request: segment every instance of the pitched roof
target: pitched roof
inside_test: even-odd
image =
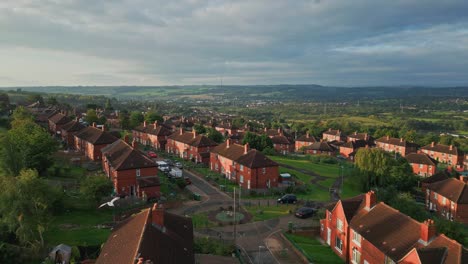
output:
[[[312,142],[312,143],[317,141],[318,140],[314,137],[308,134],[304,135],[302,135],[302,136],[296,139],[296,141],[307,142]]]
[[[429,165],[436,166],[438,162],[426,154],[422,153],[411,153],[407,155],[406,154],[405,158],[409,163],[424,164]]]
[[[419,257],[421,264],[443,264],[445,261],[448,253],[447,248],[444,247],[440,248],[429,248],[425,247],[427,248],[421,248],[417,249],[417,253]]]
[[[350,135],[348,135],[348,138],[352,138],[353,139],[369,141],[373,140],[372,136],[371,136],[367,133],[358,133],[356,132]]]
[[[420,223],[400,212],[383,203],[379,203],[368,212],[356,215],[351,221],[350,226],[364,238],[386,255],[395,261],[402,259],[416,244],[420,238]],[[364,212],[366,210],[360,210]]]
[[[78,122],[79,121],[73,120],[63,125],[61,129],[68,132],[74,132],[79,131],[85,128],[85,126]]]
[[[119,139],[108,132],[107,132],[92,126],[90,126],[85,128],[78,132],[75,136],[83,140],[91,143],[95,145],[106,144],[110,144]]]
[[[176,132],[169,136],[170,139],[187,144],[191,146],[198,147],[215,146],[219,145],[217,143],[207,137],[203,135],[195,135],[195,138],[193,132],[185,132],[181,135],[180,132]]]
[[[274,145],[275,144],[285,144],[287,145],[292,144],[288,139],[288,138],[283,135],[276,135],[271,138],[271,139]]]
[[[402,138],[394,138],[386,136],[384,136],[376,140],[376,142],[386,143],[387,144],[400,146],[409,147],[418,147],[418,145],[417,144],[408,142]]]
[[[356,214],[361,207],[363,201],[364,201],[365,196],[366,195],[362,194],[351,198],[341,200],[341,202],[346,219],[349,224],[351,220]]]
[[[159,177],[155,176],[152,176],[148,177],[138,177],[137,180],[138,186],[142,188],[156,186],[160,186],[160,182]]]
[[[112,264],[117,263],[128,264],[132,264],[136,263],[136,259],[140,257],[153,263],[194,263],[193,242],[193,228],[192,219],[164,212],[164,227],[156,226],[152,221],[152,209],[147,209],[126,220],[115,229],[103,246],[100,254],[95,264]]]
[[[460,264],[467,263],[468,259],[468,250],[464,248],[461,244],[447,237],[443,234],[440,234],[430,242],[431,243],[424,248],[430,249],[437,248],[446,248],[448,252],[444,264]]]
[[[278,164],[269,158],[259,151],[255,149],[251,149],[244,155],[237,159],[237,162],[249,168],[258,168],[271,167],[278,166]]]
[[[450,178],[450,174],[446,171],[440,171],[429,177],[422,179],[421,182],[424,183],[428,184],[440,181],[445,180],[449,178]]]
[[[349,141],[341,145],[340,146],[340,147],[356,149],[358,148],[365,147],[368,143],[366,141],[362,140],[357,140],[355,141]]]
[[[118,140],[102,149],[101,151],[108,161],[113,168],[118,171],[122,170],[135,169],[154,167],[157,167],[153,160],[152,160],[138,150],[135,149],[123,140]]]
[[[462,155],[462,152],[455,146],[449,145],[451,146],[436,143],[435,144],[431,144],[421,147],[421,149],[426,150],[437,152],[450,154],[455,155]]]
[[[168,126],[164,124],[160,124],[159,121],[157,124],[156,122],[156,127],[155,129],[155,124],[146,124],[146,127],[144,123],[134,128],[133,130],[150,134],[158,136],[170,136],[172,133],[171,128]]]
[[[316,142],[312,144],[311,145],[306,147],[307,150],[314,150],[323,151],[327,151],[331,152],[335,150],[335,148],[328,142],[323,141],[321,142]]]
[[[340,130],[332,130],[331,128],[328,130],[323,132],[323,134],[338,136],[345,136],[345,134]]]
[[[65,124],[69,122],[70,122],[70,118],[66,116],[59,112],[49,117],[49,120],[55,124],[60,125]]]
[[[460,180],[452,178],[448,179],[444,180],[433,183],[428,186],[428,190],[429,189],[449,199],[450,200],[460,204],[468,204],[468,191],[467,184]]]
[[[243,155],[245,150],[244,146],[237,144],[230,144],[229,148],[227,145],[227,142],[224,142],[213,149],[211,152],[235,161]]]

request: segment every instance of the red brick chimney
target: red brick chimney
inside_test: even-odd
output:
[[[93,122],[92,125],[92,127],[96,127],[96,122]]]
[[[151,214],[152,224],[156,225],[161,228],[165,227],[164,226],[164,206],[161,204],[155,203],[152,208]]]
[[[133,139],[132,144],[132,146],[135,150],[138,146],[138,144],[136,140],[137,139]]]
[[[249,150],[249,143],[246,143],[244,146],[244,154],[246,154]]]
[[[105,125],[102,125],[101,130],[104,131],[105,131]]]
[[[183,129],[184,128],[180,127],[179,132],[180,135],[183,135]]]
[[[330,127],[328,131],[331,131],[332,129]]]
[[[154,123],[154,129],[157,129],[158,123],[157,119]]]
[[[449,148],[450,151],[454,150],[453,149],[453,145],[450,145]]]
[[[306,138],[310,138],[310,133],[308,131],[306,134]]]
[[[146,128],[147,127],[147,123],[146,119],[143,123],[143,127]]]
[[[390,136],[388,134],[386,138],[388,141],[390,138]]]
[[[468,177],[466,176],[460,175],[458,179],[463,182],[466,183],[468,182]]]
[[[227,139],[226,142],[226,146],[229,147],[230,147],[231,141],[231,139]]]
[[[431,142],[431,147],[434,147],[435,146],[435,142]]]
[[[127,143],[129,143],[129,136],[127,135],[124,136],[124,141]]]
[[[403,142],[403,138],[400,138],[400,142]]]
[[[372,209],[376,204],[376,196],[375,192],[371,190],[365,194],[365,209],[368,210]]]
[[[281,128],[278,128],[277,132],[278,130],[278,134],[281,134]]]
[[[195,137],[197,136],[195,128],[192,129],[193,137],[193,138],[197,138]]]
[[[424,245],[427,245],[430,240],[435,237],[437,231],[433,220],[431,219],[429,219],[421,223],[420,238]]]

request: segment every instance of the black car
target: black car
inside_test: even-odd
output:
[[[279,198],[277,202],[282,204],[287,203],[287,204],[291,203],[295,204],[297,201],[297,199],[295,195],[291,194],[287,194],[283,196],[284,197]]]
[[[313,208],[307,207],[301,207],[303,208],[299,208],[295,213],[295,216],[299,218],[307,218],[312,216],[315,215],[315,214],[317,210]]]

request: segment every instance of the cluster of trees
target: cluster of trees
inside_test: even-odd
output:
[[[248,143],[250,148],[253,148],[259,150],[257,151],[262,151],[271,152],[270,150],[274,149],[273,148],[273,143],[271,139],[265,134],[260,135],[250,132],[246,132],[243,139],[242,144],[244,144]]]

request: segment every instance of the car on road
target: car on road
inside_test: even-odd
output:
[[[158,157],[156,153],[152,151],[148,151],[147,154],[150,158],[157,158]]]
[[[297,201],[297,197],[293,194],[287,194],[277,200],[278,203],[285,204],[285,203],[288,204],[293,203],[294,205]]]
[[[295,216],[299,218],[307,218],[313,216],[317,211],[316,209],[309,207],[301,207],[295,212]]]
[[[175,178],[181,178],[183,174],[182,170],[181,170],[177,168],[172,168],[169,172],[169,176]]]
[[[161,171],[166,173],[170,171],[171,170],[169,165],[166,162],[162,161],[157,161],[156,164],[158,165],[158,169]]]
[[[165,159],[164,161],[170,166],[174,166],[174,161],[170,159]]]
[[[185,176],[184,177],[185,183],[188,185],[192,184],[192,183],[189,177]]]
[[[173,165],[177,168],[182,169],[183,167],[182,163],[181,162],[177,162]]]

